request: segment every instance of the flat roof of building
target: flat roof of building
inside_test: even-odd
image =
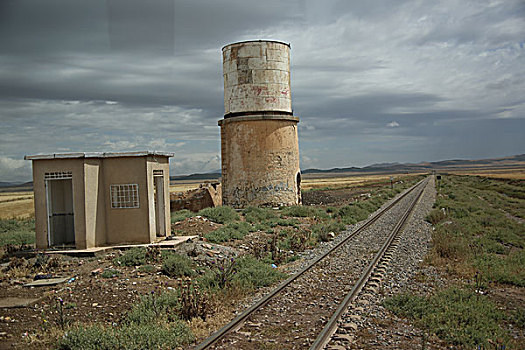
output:
[[[128,157],[157,156],[172,157],[175,155],[174,154],[165,152],[149,151],[140,151],[138,152],[89,152],[67,153],[42,154],[40,155],[27,155],[23,158],[26,160],[35,160],[58,159],[64,159],[87,158],[105,158]]]

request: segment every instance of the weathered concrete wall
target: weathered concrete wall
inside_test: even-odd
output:
[[[106,212],[111,203],[106,203],[105,197],[106,191],[106,186],[104,182],[103,167],[103,159],[91,158],[89,159],[84,159],[84,180],[85,202],[86,247],[92,247],[104,245],[106,242]]]
[[[297,126],[297,119],[295,118],[269,120],[244,117],[238,117],[221,120],[222,177],[223,204],[239,208],[249,205],[258,206],[270,206],[295,205],[300,203],[300,190],[298,184],[299,162]]]
[[[155,214],[151,210],[151,206],[148,199],[153,197],[149,192],[153,191],[148,185],[148,180],[146,168],[146,161],[145,157],[130,157],[126,158],[109,158],[103,160],[105,189],[106,193],[105,198],[108,204],[106,207],[106,236],[107,244],[134,243],[150,243],[150,216]],[[119,184],[138,184],[139,208],[111,208],[111,201],[110,186]]]
[[[200,185],[198,189],[191,190],[183,192],[173,193],[170,194],[170,209],[172,212],[184,209],[187,209],[191,211],[196,212],[204,208],[220,206],[222,203],[222,192],[220,183],[216,182],[217,183],[204,183]]]
[[[257,41],[230,44],[223,48],[224,103],[225,109],[225,114],[256,111],[278,111],[291,113],[290,70],[290,48],[287,44],[271,41]]]

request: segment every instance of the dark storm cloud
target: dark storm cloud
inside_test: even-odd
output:
[[[525,100],[522,95],[525,88],[525,4],[519,0],[491,1],[447,0],[436,2],[374,0],[359,2],[336,0],[255,1],[125,0],[5,0],[0,2],[0,115],[3,127],[0,136],[0,180],[12,181],[31,174],[22,159],[24,154],[75,151],[115,151],[152,149],[176,152],[171,166],[174,173],[211,171],[219,168],[219,129],[216,122],[223,114],[223,92],[221,46],[235,41],[260,38],[281,40],[292,44],[292,94],[294,111],[300,118],[301,168],[361,165],[385,161],[414,161],[464,157],[479,157],[521,153],[525,150]]]

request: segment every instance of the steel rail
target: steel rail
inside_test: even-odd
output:
[[[402,231],[414,209],[419,201],[428,183],[427,180],[416,198],[400,219],[381,248],[361,275],[359,279],[351,290],[339,305],[334,313],[312,345],[311,344],[310,350],[317,350],[324,349],[325,347],[330,341],[333,335],[337,330],[338,326],[338,322],[346,311],[350,303],[354,300],[365,285],[377,266],[382,260],[385,254],[389,249],[398,234]]]
[[[227,324],[218,330],[194,348],[196,350],[202,350],[208,348],[222,338],[228,333],[233,330],[240,328],[246,319],[253,313],[265,305],[275,296],[294,281],[301,276],[315,265],[365,229],[374,223],[385,213],[419,186],[426,179],[423,179],[413,186],[382,210],[372,217],[368,219],[365,223],[340,242],[323,254],[314,260],[308,265],[284,281],[268,294],[261,299],[256,303],[244,311]]]

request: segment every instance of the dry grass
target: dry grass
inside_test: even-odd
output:
[[[207,317],[205,322],[199,318],[193,318],[188,324],[199,343],[201,341],[226,324],[235,317],[235,311],[237,311],[239,307],[238,303],[243,300],[245,296],[245,292],[239,287],[232,286],[232,287],[213,295],[212,296],[210,301],[212,305],[213,312]]]
[[[170,192],[182,192],[190,190],[199,188],[200,184],[201,184],[205,181],[199,180],[195,180],[197,181],[171,181],[170,184]]]
[[[21,218],[28,218],[34,216],[34,201],[31,197],[31,199],[24,199],[5,202],[0,202],[0,219]]]
[[[327,188],[334,188],[332,189],[355,187],[360,186],[366,183],[375,182],[389,181],[391,176],[396,181],[402,180],[408,176],[414,176],[419,174],[413,174],[407,175],[401,174],[361,175],[350,175],[343,177],[327,177],[322,174],[318,177],[314,177],[314,173],[305,177],[301,183],[301,188],[305,190]]]
[[[0,193],[0,203],[13,201],[25,199],[32,199],[33,197],[33,192],[2,192],[4,193]]]
[[[525,168],[519,169],[494,169],[490,170],[486,169],[481,170],[475,170],[471,169],[467,170],[447,171],[447,172],[458,175],[467,175],[482,176],[492,178],[498,178],[516,180],[525,180]]]
[[[23,266],[15,267],[5,272],[0,272],[0,277],[4,279],[16,279],[29,276],[33,273],[33,271],[29,266],[25,265]]]

